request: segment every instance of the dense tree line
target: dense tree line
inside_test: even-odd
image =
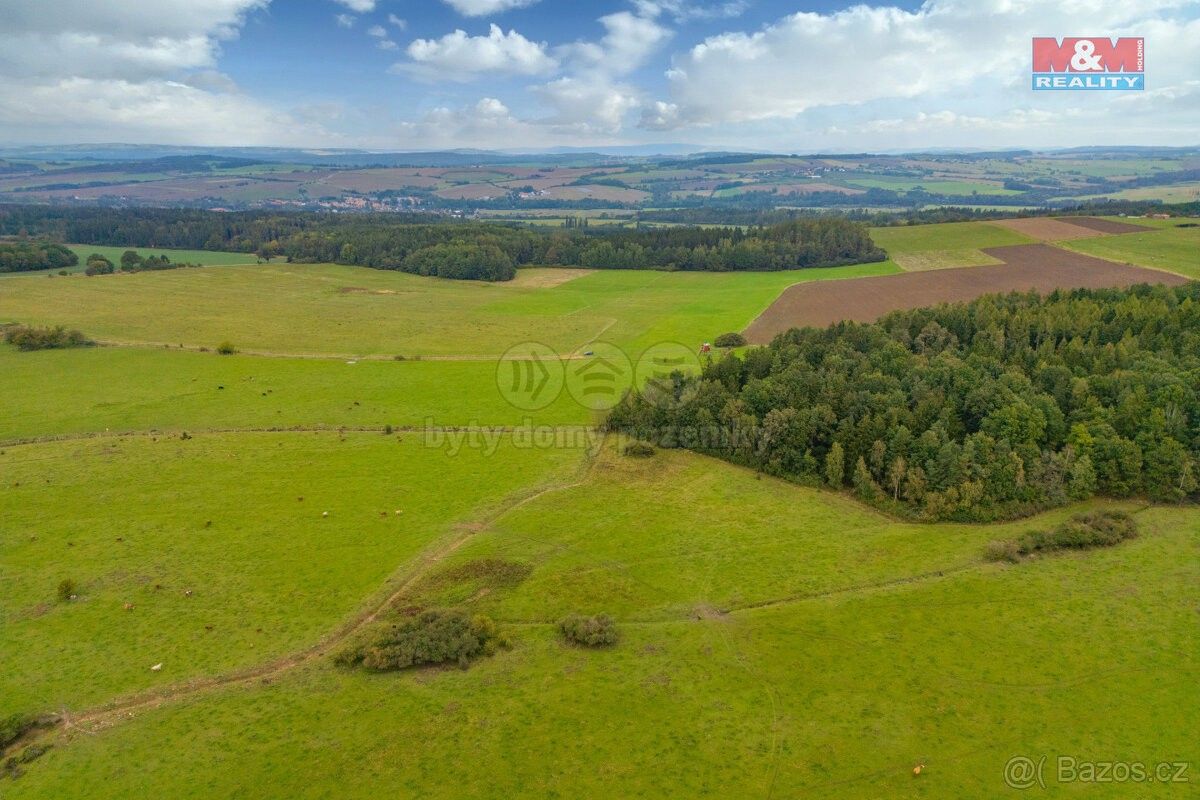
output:
[[[659,396],[627,398],[611,416],[611,426],[660,445],[688,447],[795,480],[852,488],[865,501],[925,518],[986,521],[1017,516],[1099,494],[1114,497],[1147,496],[1157,501],[1179,501],[1196,494],[1200,435],[1200,282],[1177,288],[1154,287],[985,297],[972,303],[895,313],[874,324],[839,324],[826,329],[793,329],[767,346],[713,361],[695,378],[677,377],[672,391]]]
[[[769,225],[795,219],[816,218],[838,212],[850,220],[868,223],[872,227],[900,226],[1047,216],[1078,215],[1106,216],[1125,215],[1137,216],[1152,213],[1168,213],[1174,216],[1191,216],[1200,214],[1200,202],[1166,204],[1156,201],[1128,201],[1104,200],[1042,209],[1004,209],[954,206],[941,206],[890,211],[868,210],[864,208],[849,208],[837,212],[821,209],[695,207],[644,210],[637,213],[636,220],[643,222],[665,222],[695,225],[710,224],[741,225]]]
[[[77,265],[79,260],[77,255],[63,245],[44,241],[20,240],[16,241],[0,241],[0,273],[4,273],[58,269]]]
[[[0,206],[0,232],[31,233],[93,244],[257,252],[263,256],[285,255],[293,262],[332,262],[446,277],[488,280],[510,280],[517,266],[532,265],[604,268],[724,271],[737,270],[780,270],[884,260],[887,255],[873,243],[865,227],[842,217],[805,218],[766,226],[624,230],[577,228],[550,231],[507,224],[447,220],[416,215],[274,214],[255,212],[233,214],[187,210],[127,209],[70,209],[30,206]]]

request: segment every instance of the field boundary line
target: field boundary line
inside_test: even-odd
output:
[[[183,432],[188,432],[189,436],[233,434],[300,433],[375,433],[388,436],[388,426],[306,425],[304,426],[203,428],[179,429],[152,429],[55,434],[0,440],[0,447],[14,447],[51,443],[160,436],[172,439]],[[418,426],[390,426],[392,434],[405,434],[431,432],[472,433],[514,433],[523,429],[517,425]],[[594,426],[583,424],[559,424],[553,426],[559,430],[584,431],[597,430]]]

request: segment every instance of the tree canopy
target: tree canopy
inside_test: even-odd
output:
[[[673,391],[663,396],[628,397],[611,415],[610,426],[661,445],[688,447],[790,479],[851,489],[867,502],[930,520],[986,521],[1013,517],[1097,495],[1123,498],[1142,494],[1158,501],[1180,501],[1196,493],[1200,437],[1200,283],[1174,288],[1142,286],[1127,290],[1090,290],[986,297],[971,303],[895,313],[874,324],[843,323],[824,329],[796,329],[780,336],[769,346],[712,361],[697,378],[676,377]]]

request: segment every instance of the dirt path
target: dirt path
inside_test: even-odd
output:
[[[206,435],[235,434],[300,433],[370,433],[387,434],[389,428],[383,426],[301,425],[282,427],[232,427],[228,428],[188,429],[189,435],[193,437]],[[16,447],[25,445],[156,436],[165,439],[175,438],[177,431],[173,430],[148,431],[144,430],[131,430],[56,434],[0,440],[0,447]],[[523,429],[517,426],[493,425],[471,426],[390,426],[391,433],[396,434],[434,432],[457,433],[494,433],[509,434]],[[589,431],[591,426],[563,424],[554,426],[557,430],[572,431]]]
[[[589,479],[598,460],[598,450],[586,454],[575,478],[569,482],[546,485],[534,491],[515,496],[478,522],[456,525],[450,538],[444,538],[416,559],[400,569],[384,586],[395,586],[386,590],[382,598],[370,601],[366,607],[316,643],[298,652],[252,667],[213,677],[199,678],[160,690],[137,694],[79,713],[64,712],[57,727],[44,732],[95,733],[111,727],[141,711],[149,710],[215,690],[257,681],[270,681],[297,668],[323,658],[358,632],[375,621],[440,563],[510,513],[549,494],[581,486]],[[17,743],[25,747],[30,738]]]

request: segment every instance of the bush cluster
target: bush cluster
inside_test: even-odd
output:
[[[78,265],[78,256],[63,245],[42,241],[24,241],[0,242],[0,273],[46,270]]]
[[[492,619],[482,615],[469,616],[461,610],[426,610],[414,617],[380,625],[364,633],[357,641],[340,652],[334,659],[337,664],[348,667],[358,667],[379,672],[400,670],[416,666],[455,663],[464,668],[475,658],[493,654],[509,644]]]
[[[85,275],[90,277],[97,275],[109,275],[115,273],[115,267],[112,261],[102,255],[93,253],[86,259]]]
[[[713,341],[716,347],[724,349],[742,347],[746,345],[747,341],[743,335],[735,332],[721,334]]]
[[[614,621],[606,615],[587,616],[577,615],[571,615],[560,621],[559,628],[561,633],[567,641],[579,645],[589,647],[605,647],[614,645],[618,639],[618,633]]]
[[[32,351],[50,349],[60,349],[91,346],[96,344],[78,330],[68,330],[61,326],[50,328],[32,328],[21,326],[11,326],[5,332],[5,341],[23,351]]]
[[[625,444],[622,448],[622,454],[629,457],[646,458],[654,456],[656,452],[655,446],[642,441],[633,441]]]
[[[1132,517],[1122,512],[1094,512],[1076,516],[1050,531],[1036,531],[1027,533],[1015,540],[993,542],[989,544],[987,554],[990,560],[1016,562],[1031,555],[1066,550],[1081,550],[1114,546],[1137,536],[1137,526]]]

